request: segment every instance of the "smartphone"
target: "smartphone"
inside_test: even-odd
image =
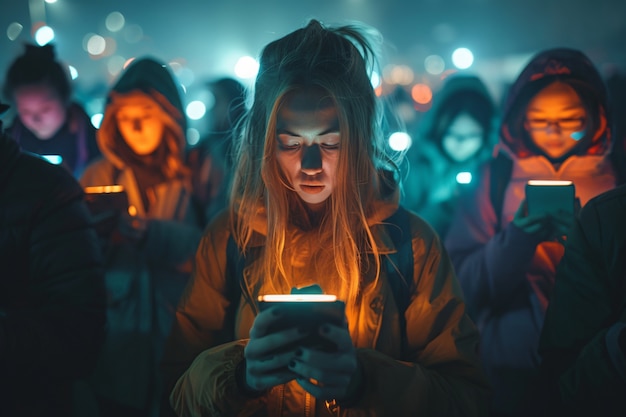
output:
[[[339,326],[343,325],[345,310],[345,303],[336,299],[335,295],[317,294],[267,294],[258,297],[260,311],[264,311],[273,306],[280,306],[283,311],[281,316],[269,330],[270,333],[295,327],[307,329],[308,336],[292,345],[286,346],[283,350],[290,350],[298,346],[303,346],[329,352],[335,351],[337,347],[333,342],[319,335],[319,327],[327,323]]]
[[[129,207],[128,198],[123,186],[119,185],[109,185],[105,186],[90,186],[84,188],[85,197],[85,201],[91,213],[95,216],[106,215],[114,213],[121,214],[119,213],[128,211]]]
[[[54,165],[60,165],[63,163],[63,159],[61,155],[50,154],[50,155],[45,154],[40,156],[50,163]]]
[[[573,214],[575,209],[575,187],[573,181],[553,180],[528,180],[525,190],[528,215],[537,215],[547,213],[557,215],[561,211],[565,211]]]

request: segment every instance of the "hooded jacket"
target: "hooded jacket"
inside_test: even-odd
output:
[[[533,236],[525,233],[511,222],[525,195],[525,185],[528,180],[571,180],[575,183],[576,196],[582,205],[598,194],[615,187],[617,180],[609,156],[611,141],[605,87],[600,75],[588,58],[578,51],[560,48],[545,51],[535,56],[524,69],[510,89],[503,111],[496,157],[509,160],[512,167],[510,174],[499,174],[491,179],[490,163],[483,166],[481,182],[462,197],[445,244],[449,251],[467,300],[468,306],[481,331],[481,357],[494,388],[494,408],[501,412],[512,412],[520,409],[537,373],[539,362],[537,347],[545,313],[554,283],[555,269],[563,254],[563,245],[557,241],[540,242]],[[536,93],[556,80],[571,80],[584,94],[583,101],[589,104],[588,112],[595,113],[598,122],[565,157],[552,162],[533,145],[523,126],[527,104]],[[498,181],[504,189],[501,213],[496,211],[490,192],[492,181]]]
[[[0,415],[29,417],[66,416],[72,412],[72,384],[92,372],[104,337],[105,323],[103,260],[96,234],[90,224],[90,219],[80,187],[67,172],[34,155],[20,151],[17,144],[7,136],[0,134],[0,266],[2,270],[0,277]]]
[[[201,236],[201,228],[192,198],[189,176],[182,162],[185,142],[185,122],[182,104],[174,79],[165,66],[156,60],[145,58],[133,62],[122,75],[109,94],[102,124],[97,137],[103,158],[91,164],[81,179],[82,186],[122,185],[127,194],[129,206],[135,215],[136,222],[145,230],[138,241],[107,242],[106,282],[109,301],[108,313],[109,335],[99,362],[93,381],[97,394],[117,402],[145,410],[159,394],[157,371],[163,341],[169,330],[174,309],[191,272],[193,257]],[[136,99],[151,100],[159,106],[159,116],[165,124],[162,143],[152,156],[142,159],[135,156],[119,133],[115,113],[125,104]],[[143,184],[138,179],[138,172],[142,172]]]
[[[443,239],[448,231],[450,221],[455,210],[459,192],[462,187],[466,187],[467,183],[460,183],[457,179],[458,173],[469,173],[473,182],[478,181],[479,167],[491,157],[495,141],[495,104],[486,86],[480,78],[470,75],[454,75],[446,79],[441,90],[434,96],[433,105],[420,124],[419,141],[412,146],[407,154],[410,166],[404,185],[404,204],[431,224]],[[454,108],[459,105],[459,116],[467,111],[466,106],[482,106],[481,112],[487,120],[480,121],[485,124],[481,145],[474,155],[462,162],[455,161],[444,150],[442,142],[447,129],[454,120],[450,118],[453,113],[447,111],[447,107]]]
[[[363,416],[465,416],[486,415],[488,389],[476,357],[476,333],[473,324],[464,312],[464,304],[449,259],[437,236],[429,225],[413,214],[408,214],[405,232],[410,232],[414,263],[409,304],[405,312],[408,347],[402,348],[399,312],[385,270],[381,271],[378,287],[361,301],[357,318],[349,318],[356,333],[351,334],[364,375],[364,389],[357,402],[332,413],[325,404],[304,391],[295,381],[275,387],[260,397],[248,397],[237,388],[234,371],[243,358],[243,353],[258,306],[254,300],[263,293],[262,282],[251,277],[265,243],[267,223],[262,209],[253,226],[252,244],[247,252],[240,298],[235,302],[229,298],[230,280],[235,279],[228,266],[233,260],[228,258],[227,244],[231,232],[228,214],[224,213],[215,219],[206,230],[196,256],[196,270],[179,306],[164,363],[171,376],[180,377],[170,397],[172,405],[178,416],[329,416],[334,415]],[[289,258],[287,273],[298,281],[311,285],[311,270],[316,270],[314,282],[324,288],[336,277],[333,268],[324,268],[332,263],[314,256],[333,255],[318,249],[325,238],[315,231],[308,234],[292,225],[286,247]],[[398,242],[392,240],[383,223],[397,208],[397,203],[382,200],[370,220],[383,256],[396,251]]]

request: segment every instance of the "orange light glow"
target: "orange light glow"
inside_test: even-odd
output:
[[[258,297],[258,301],[273,302],[334,302],[338,299],[335,295],[321,294],[268,294],[266,295],[261,295]]]
[[[572,184],[572,181],[562,180],[529,180],[527,185],[536,186],[568,186]]]
[[[411,90],[411,95],[413,99],[416,103],[422,104],[426,104],[431,102],[433,94],[431,89],[428,85],[421,83],[414,85]]]
[[[123,192],[125,188],[121,185],[108,185],[106,186],[93,186],[85,187],[83,191],[87,194],[93,194],[112,193],[116,193]]]

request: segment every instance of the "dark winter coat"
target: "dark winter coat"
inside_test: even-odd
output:
[[[73,381],[88,376],[93,369],[104,336],[105,318],[102,257],[96,234],[90,225],[90,217],[84,202],[81,188],[65,170],[51,164],[37,156],[21,152],[15,142],[6,136],[0,136],[0,143],[0,396],[0,415],[27,417],[69,416],[72,403],[71,390]]]

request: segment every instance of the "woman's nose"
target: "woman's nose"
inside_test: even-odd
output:
[[[311,144],[313,145],[303,147],[303,151],[301,163],[301,170],[309,175],[313,175],[321,172],[322,167],[322,163],[321,152],[319,144]]]
[[[134,120],[133,118],[133,130],[137,131],[141,131],[142,130],[141,121],[139,118],[135,118]]]

